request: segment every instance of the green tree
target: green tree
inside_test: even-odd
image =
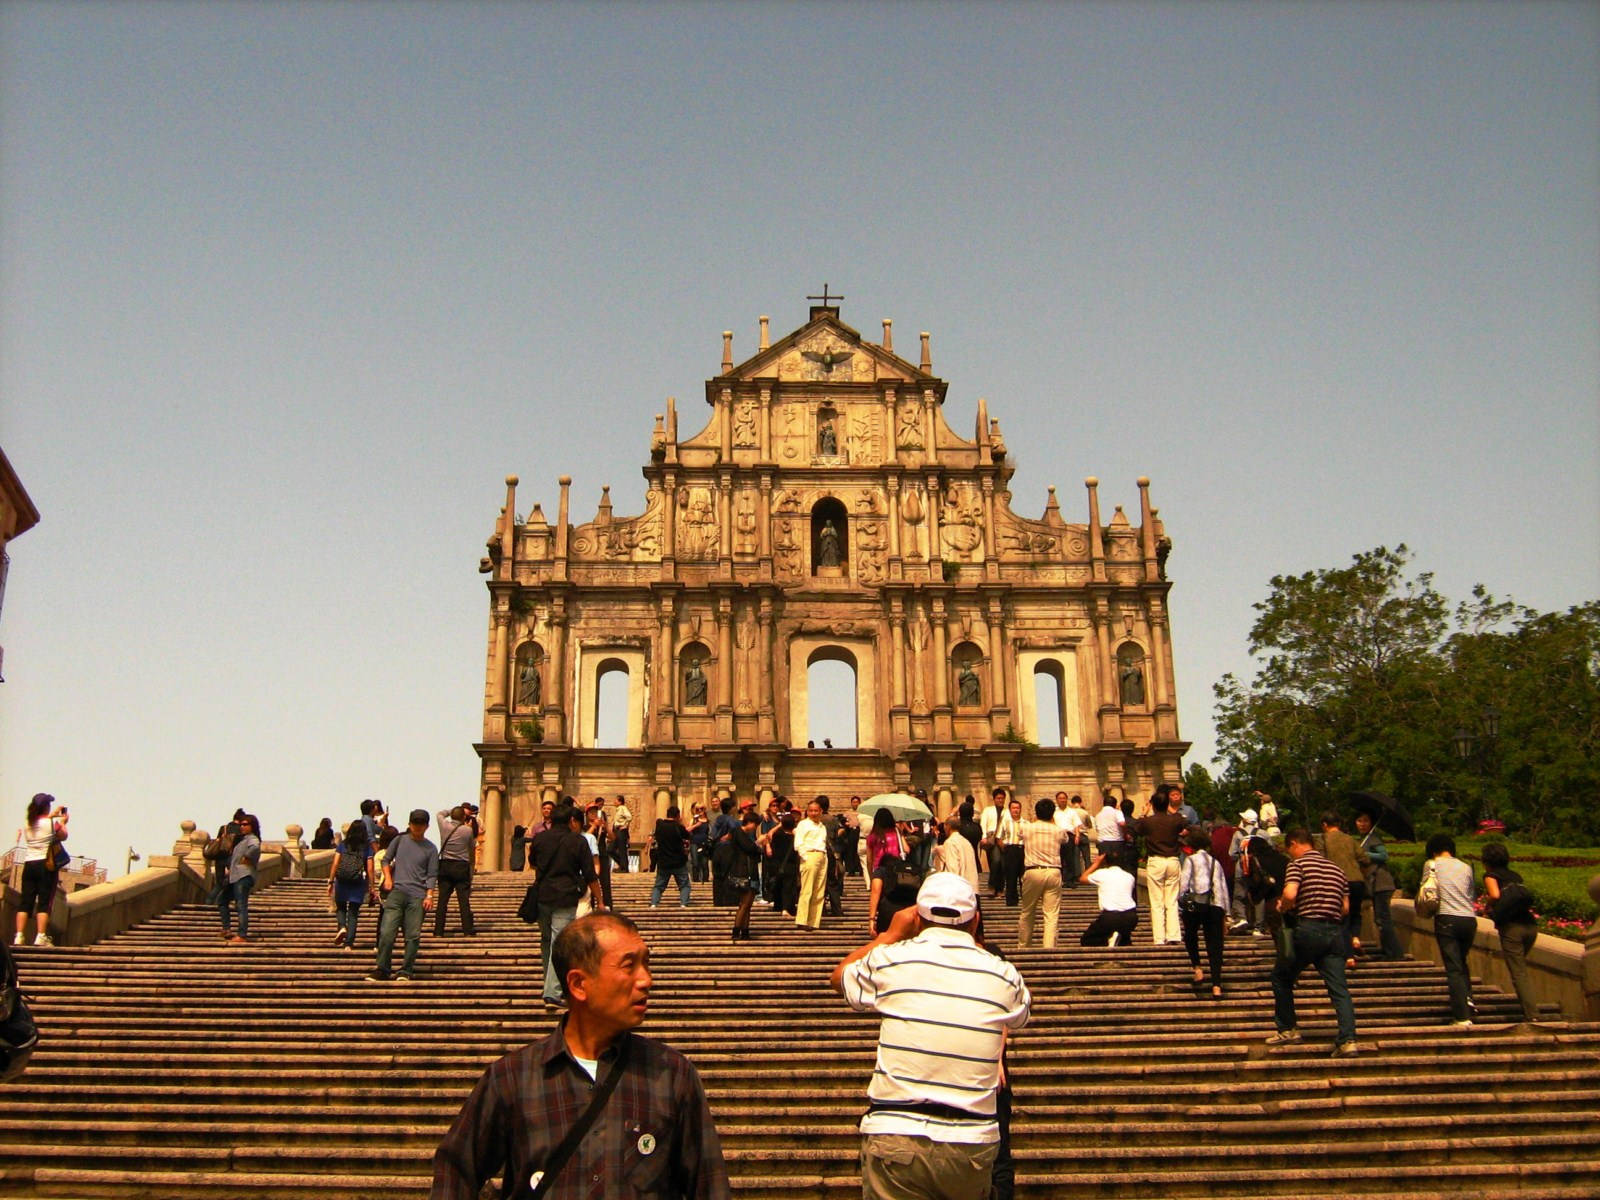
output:
[[[1249,636],[1249,650],[1259,667],[1248,685],[1230,673],[1216,684],[1219,750],[1228,766],[1217,785],[1226,796],[1252,785],[1271,792],[1291,812],[1289,780],[1297,774],[1315,777],[1305,809],[1314,812],[1355,789],[1372,788],[1395,795],[1422,825],[1467,830],[1484,814],[1498,814],[1512,831],[1553,841],[1594,844],[1600,837],[1600,606],[1592,602],[1561,613],[1544,614],[1492,597],[1480,587],[1455,609],[1434,589],[1431,573],[1411,571],[1409,550],[1402,545],[1358,553],[1347,566],[1273,578]],[[1488,737],[1484,716],[1492,708],[1500,713],[1498,736]],[[1471,733],[1470,754],[1457,753],[1457,731]]]

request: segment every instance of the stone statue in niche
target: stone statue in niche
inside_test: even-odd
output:
[[[1143,706],[1145,702],[1145,693],[1144,678],[1139,657],[1135,654],[1124,653],[1120,658],[1119,678],[1121,702],[1124,706]]]
[[[981,688],[980,681],[970,661],[962,663],[958,676],[958,704],[964,706],[981,706]]]
[[[838,528],[830,518],[825,522],[818,536],[818,566],[823,567],[840,567],[840,542]]]
[[[517,696],[517,704],[520,709],[527,710],[537,709],[541,703],[542,683],[538,658],[534,654],[526,653],[521,656]]]
[[[691,659],[687,666],[684,675],[684,704],[689,707],[707,707],[708,681],[702,667],[702,659]]]
[[[819,418],[818,433],[818,456],[836,456],[838,452],[837,434],[833,416],[825,415]]]

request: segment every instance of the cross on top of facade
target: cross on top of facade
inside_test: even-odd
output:
[[[829,296],[829,285],[825,281],[823,293],[820,296],[816,295],[809,295],[805,298],[812,301],[820,301],[821,305],[825,307],[829,307],[834,305],[845,298],[842,294]]]

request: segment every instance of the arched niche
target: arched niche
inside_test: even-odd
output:
[[[1061,663],[1053,659],[1044,659],[1034,665],[1032,675],[1032,697],[1034,704],[1035,719],[1032,729],[1032,738],[1039,746],[1049,748],[1063,747],[1067,745],[1066,679]]]
[[[511,693],[513,711],[525,714],[536,714],[541,710],[544,694],[544,672],[545,656],[542,648],[535,641],[527,641],[518,647],[514,660]]]
[[[804,746],[810,737],[808,676],[812,662],[841,661],[852,667],[855,674],[855,742],[858,747],[883,746],[884,731],[880,730],[877,700],[876,645],[870,637],[840,637],[822,633],[797,635],[790,640],[788,655],[788,694],[787,735],[792,746]],[[826,697],[818,697],[818,703],[826,703]]]
[[[808,703],[807,741],[822,749],[830,740],[833,748],[854,748],[860,744],[858,718],[860,682],[855,656],[839,646],[822,646],[811,652],[806,664],[806,692],[808,700],[815,699],[816,703]]]
[[[1139,644],[1130,640],[1123,643],[1116,652],[1117,681],[1119,702],[1124,709],[1144,709],[1148,707],[1149,686],[1145,652]]]
[[[817,501],[811,512],[810,548],[813,575],[844,575],[845,564],[849,561],[848,545],[849,527],[847,509],[837,497],[827,496]]]
[[[683,646],[678,655],[678,691],[680,708],[691,711],[704,711],[708,709],[711,696],[711,654],[709,648],[701,641],[691,641]]]
[[[957,708],[976,709],[986,705],[990,694],[985,661],[982,649],[972,641],[962,641],[951,650],[950,663],[951,680],[949,693]]]
[[[1029,738],[1043,747],[1084,745],[1084,727],[1094,719],[1079,712],[1079,695],[1093,695],[1093,688],[1079,677],[1080,665],[1074,646],[1020,649],[1017,655],[1017,696],[1019,725]],[[1050,740],[1053,729],[1057,740]],[[1052,707],[1054,712],[1040,711]]]
[[[638,747],[643,745],[645,714],[648,702],[648,676],[646,655],[643,649],[630,646],[583,646],[578,647],[575,742],[581,747]],[[603,740],[601,730],[611,731]]]

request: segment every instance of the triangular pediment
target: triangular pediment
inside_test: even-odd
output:
[[[859,332],[840,320],[835,309],[821,309],[802,327],[720,376],[717,382],[775,379],[786,383],[873,384],[882,381],[932,381],[935,377],[880,345],[866,341]]]

